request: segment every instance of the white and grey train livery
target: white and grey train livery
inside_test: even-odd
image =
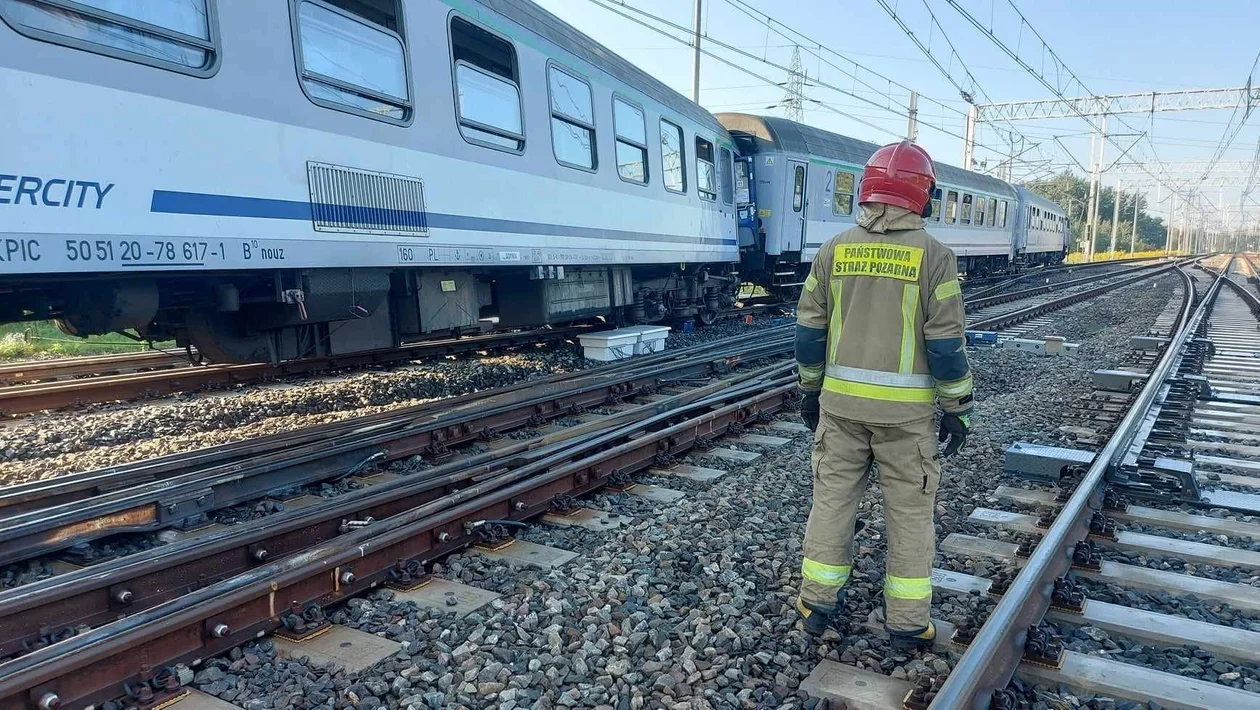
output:
[[[70,332],[86,334],[133,328],[149,338],[178,337],[218,361],[274,360],[392,346],[402,339],[474,328],[488,316],[505,325],[546,324],[617,312],[627,319],[650,320],[715,312],[734,289],[737,252],[731,178],[733,144],[714,116],[526,0],[297,0],[258,2],[191,0],[0,0],[0,92],[6,111],[6,148],[0,155],[0,318],[57,318]]]
[[[773,286],[786,265],[806,263],[820,242],[851,220],[857,173],[874,146],[780,120],[712,115],[527,0],[0,0],[0,101],[6,108],[5,150],[0,153],[0,322],[53,319],[74,335],[133,330],[145,338],[177,340],[220,362],[279,360],[366,350],[485,326],[531,326],[604,317],[623,323],[710,316],[729,305],[741,280]],[[1061,259],[1061,241],[1043,233],[1063,212],[993,179],[939,165],[949,218],[938,231],[972,270]],[[1025,203],[1043,212],[1035,231],[1018,230]]]
[[[741,156],[736,168],[737,202],[740,208],[740,240],[744,278],[784,286],[798,285],[819,247],[832,236],[856,224],[856,202],[863,165],[879,146],[780,118],[722,112],[716,116],[732,135]],[[973,276],[1031,265],[1058,263],[1065,257],[1066,237],[1070,232],[1065,211],[1056,204],[996,178],[936,162],[938,185],[927,227],[932,234],[952,248],[959,260],[959,271]]]

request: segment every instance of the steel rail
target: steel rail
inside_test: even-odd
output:
[[[378,431],[355,431],[334,438],[279,450],[251,460],[233,461],[206,469],[185,470],[154,482],[108,492],[87,500],[66,502],[53,507],[30,510],[0,520],[0,563],[11,563],[117,533],[159,529],[202,520],[209,512],[263,497],[275,491],[351,474],[366,464],[397,460],[458,444],[543,421],[661,384],[666,374],[676,378],[710,373],[730,367],[728,357],[714,361],[712,355],[677,360],[667,367],[652,363],[611,375],[584,377],[515,394],[490,396],[455,409],[445,408],[423,417],[409,418],[405,427]],[[765,343],[740,347],[741,356],[751,359],[789,352],[792,342],[786,333]]]
[[[1155,383],[1163,382],[1171,373],[1199,323],[1209,310],[1220,287],[1221,277],[1217,277],[1196,309],[1194,284],[1186,271],[1178,267],[1185,284],[1185,299],[1174,336],[1108,442],[1094,458],[1093,463],[1055,520],[968,647],[929,707],[935,710],[987,709],[994,692],[1006,687],[1020,662],[1029,628],[1038,624],[1049,607],[1054,582],[1070,568],[1072,550],[1076,542],[1085,538],[1091,513],[1099,509],[1107,475],[1127,453],[1160,389]]]
[[[662,453],[681,453],[702,437],[719,435],[733,424],[779,408],[794,395],[796,383],[791,376],[727,390],[678,410],[657,415],[583,442],[578,453],[563,453],[487,479],[433,501],[346,534],[330,542],[196,590],[165,603],[0,664],[0,710],[14,710],[45,701],[77,706],[118,696],[123,683],[150,678],[161,669],[217,654],[279,626],[279,614],[311,604],[328,605],[378,585],[400,561],[415,560],[424,563],[467,545],[487,520],[522,520],[546,511],[556,496],[584,493],[604,485],[613,475],[633,472],[650,465]]]
[[[1163,258],[1140,257],[1135,258],[1074,264],[1061,264],[1053,266],[1036,268],[1010,277],[982,290],[969,294],[972,298],[984,298],[1019,281],[1033,277],[1064,272],[1070,273],[1077,270],[1088,270],[1100,267],[1133,263],[1158,261]],[[963,280],[963,288],[967,288],[969,280]],[[980,285],[975,281],[969,281],[974,287]]]
[[[790,326],[780,326],[716,341],[615,362],[578,372],[558,373],[492,390],[471,393],[310,427],[94,470],[0,488],[0,512],[9,515],[64,502],[88,498],[132,484],[168,478],[193,466],[223,465],[243,458],[288,449],[352,432],[373,433],[406,425],[412,418],[459,407],[490,396],[573,380],[580,377],[603,375],[656,366],[703,355],[719,358],[757,340],[765,342],[784,336],[790,330]]]
[[[214,386],[228,386],[342,369],[383,365],[420,358],[555,341],[595,329],[592,325],[562,328],[492,333],[411,343],[399,347],[272,363],[190,365],[177,368],[182,358],[164,353],[150,353],[14,363],[0,366],[0,414],[14,415],[81,405],[162,395]],[[752,303],[717,314],[715,320],[727,317],[765,313],[783,305],[774,303]],[[53,379],[133,369],[145,372],[74,379]],[[136,362],[130,365],[125,361],[129,356]]]
[[[1249,288],[1226,275],[1224,283],[1232,288],[1242,299],[1248,306],[1252,313],[1260,317],[1260,296],[1257,291]]]
[[[1176,268],[1176,264],[1167,264],[1154,267],[1154,270],[1141,273],[1119,281],[1106,283],[1092,289],[1070,294],[1056,299],[967,324],[967,330],[991,330],[1004,328],[1066,307],[1095,297],[1109,291],[1129,285],[1159,275]]]
[[[21,414],[80,405],[167,394],[215,385],[227,386],[347,368],[364,367],[422,358],[562,340],[591,329],[582,325],[567,328],[498,333],[415,343],[392,349],[375,350],[277,363],[226,364],[185,367],[133,374],[95,377],[0,387],[0,414]]]
[[[219,580],[339,536],[345,519],[382,519],[432,500],[454,487],[499,470],[525,465],[608,430],[676,409],[725,391],[792,375],[795,362],[782,362],[677,394],[664,399],[533,439],[514,442],[498,450],[481,453],[303,507],[242,523],[235,526],[0,592],[0,658],[43,645],[67,629],[95,626],[116,619],[120,613],[134,614],[185,593],[186,580]]]
[[[72,377],[118,373],[146,369],[155,369],[189,364],[185,354],[159,351],[145,351],[136,353],[124,353],[92,356],[29,360],[0,364],[0,384],[5,386]]]
[[[1097,282],[1101,280],[1152,270],[1165,270],[1171,265],[1167,263],[1141,265],[1108,273],[1089,276],[1053,284],[1048,284],[1018,291],[980,298],[975,296],[965,299],[965,307],[968,312],[978,309],[1024,299],[1030,297],[1077,286]]]

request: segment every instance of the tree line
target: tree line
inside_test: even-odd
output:
[[[1069,251],[1079,251],[1084,243],[1089,190],[1088,181],[1065,170],[1052,178],[1024,185],[1028,190],[1057,203],[1067,210],[1072,234]],[[1116,242],[1118,251],[1127,250],[1133,225],[1134,199],[1138,201],[1138,223],[1134,251],[1163,250],[1167,240],[1168,230],[1164,220],[1146,213],[1148,200],[1142,194],[1124,190],[1121,199]],[[1094,249],[1098,254],[1109,249],[1116,192],[1114,188],[1102,186],[1098,213],[1099,222]]]

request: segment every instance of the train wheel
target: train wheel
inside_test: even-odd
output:
[[[697,319],[700,324],[706,326],[711,326],[716,322],[718,315],[716,311],[704,309],[697,314]]]

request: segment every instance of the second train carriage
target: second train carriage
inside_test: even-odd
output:
[[[475,328],[491,319],[503,325],[539,325],[604,315],[631,322],[706,314],[732,300],[738,256],[733,199],[733,143],[712,115],[527,0],[292,0],[258,3],[205,0],[0,0],[0,96],[7,107],[6,148],[0,159],[0,316],[4,321],[56,319],[72,334],[94,334],[133,328],[146,337],[190,343],[216,361],[278,360],[391,346],[405,340]]]
[[[816,251],[828,238],[855,225],[861,170],[877,145],[780,118],[722,112],[716,116],[731,134],[740,150],[736,181],[739,210],[739,239],[744,277],[787,293],[799,285]],[[974,276],[1028,265],[1058,263],[1065,253],[1066,215],[1056,204],[996,178],[936,162],[938,185],[932,216],[927,220],[927,228],[957,254],[960,272]]]

